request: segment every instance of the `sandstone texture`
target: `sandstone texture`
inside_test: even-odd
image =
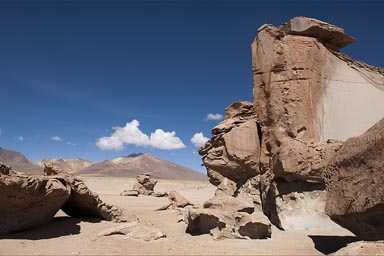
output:
[[[384,191],[383,187],[384,181],[384,118],[361,135],[347,140],[336,154],[327,167],[324,177],[327,184],[327,191],[326,212],[335,222],[351,231],[357,236],[365,240],[384,240]]]
[[[137,222],[131,222],[133,223],[129,223],[123,224],[117,227],[113,227],[104,231],[100,232],[98,236],[108,236],[116,234],[125,235],[125,237],[129,238],[140,239],[146,241],[150,241],[155,240],[166,237],[166,234],[160,230],[154,227],[149,227]]]
[[[189,207],[185,213],[185,221],[187,224],[186,232],[194,235],[211,234],[214,240],[231,239],[263,239],[271,237],[271,224],[267,217],[261,212],[253,212],[253,206],[250,207],[232,197],[229,203],[224,201],[222,197],[218,198],[215,197],[204,203],[204,208],[193,209]]]
[[[295,17],[287,23],[281,26],[280,29],[284,31],[286,34],[313,37],[315,38],[329,48],[337,50],[357,41],[354,38],[346,34],[342,28],[336,26],[316,19],[304,17]]]
[[[177,192],[175,191],[171,191],[167,194],[169,201],[169,203],[165,205],[158,209],[157,210],[175,209],[178,209],[183,208],[190,205],[192,206],[193,204],[188,200]]]
[[[199,150],[199,154],[204,156],[203,162],[207,169],[208,174],[211,183],[217,186],[226,178],[236,183],[243,180],[250,178],[258,174],[259,156],[259,148],[260,144],[258,138],[257,126],[252,103],[248,102],[236,102],[226,108],[224,120],[217,126],[212,129],[212,138]]]
[[[361,241],[357,242],[351,243],[345,247],[329,255],[341,255],[346,256],[365,255],[376,255],[374,256],[384,255],[384,241],[374,241],[376,242],[368,241]]]
[[[71,191],[70,195],[68,199],[61,208],[64,212],[70,216],[79,218],[86,217],[95,217],[111,221],[121,222],[125,222],[135,217],[134,216],[130,216],[124,209],[108,204],[102,201],[97,194],[91,191],[84,183],[84,182],[73,175],[65,172],[55,167],[50,163],[46,163],[44,170],[45,175],[54,177],[62,180],[70,187]]]
[[[303,17],[296,17],[279,27],[267,24],[260,27],[251,48],[252,56],[252,69],[254,78],[253,103],[245,102],[237,102],[226,108],[224,120],[212,130],[212,137],[200,150],[211,183],[217,186],[216,196],[224,195],[251,200],[256,210],[261,209],[274,225],[281,229],[314,229],[335,228],[334,224],[324,211],[326,197],[324,171],[337,152],[348,138],[360,135],[384,116],[384,69],[375,67],[354,60],[348,56],[339,52],[341,48],[353,43],[355,39],[345,33],[343,29],[319,20]],[[336,206],[341,197],[333,201]]]
[[[323,210],[325,195],[315,184],[323,184],[323,171],[346,138],[360,134],[384,116],[384,81],[382,70],[355,61],[336,51],[340,48],[354,41],[351,37],[347,36],[341,28],[313,19],[302,17],[296,17],[280,28],[270,25],[265,25],[260,28],[251,48],[254,79],[254,87],[253,92],[256,117],[261,127],[260,182],[261,199],[264,212],[276,226],[285,229],[303,228],[297,220],[322,220],[318,222],[307,221],[316,225],[305,226],[305,228],[332,227]],[[281,187],[287,187],[291,183],[301,185],[288,190],[289,193],[281,192]],[[311,204],[306,198],[313,198]]]
[[[50,221],[68,199],[70,195],[70,188],[64,181],[51,177],[37,176],[33,176],[21,173],[13,172],[10,167],[0,164],[0,234],[6,234],[23,230],[42,225]]]
[[[139,174],[136,178],[137,182],[134,184],[133,189],[134,190],[138,191],[139,194],[144,195],[149,195],[153,193],[154,192],[154,188],[157,183],[157,180],[151,178],[151,175],[147,173],[142,173],[144,174]]]

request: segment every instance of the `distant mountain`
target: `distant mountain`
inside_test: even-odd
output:
[[[1,162],[12,167],[13,170],[21,172],[24,172],[36,174],[43,174],[43,168],[37,164],[28,160],[25,156],[18,152],[11,150],[5,149],[0,147],[0,162]]]
[[[92,176],[131,177],[133,178],[142,173],[150,173],[155,178],[160,179],[183,180],[208,180],[207,176],[199,172],[156,157],[148,153],[137,153],[122,157],[118,157],[114,159],[96,163],[78,158],[66,160],[62,159],[46,158],[39,162],[35,163],[28,160],[25,156],[18,152],[6,149],[0,147],[0,162],[1,162],[10,166],[16,171],[37,174],[43,174],[43,168],[44,162],[52,162],[54,165],[63,170],[77,175]]]
[[[89,166],[93,164],[93,162],[86,160],[80,159],[80,158],[64,160],[64,159],[45,158],[47,159],[44,159],[40,162],[38,162],[38,165],[43,167],[45,162],[50,162],[54,164],[57,167],[65,171],[70,173],[74,173]]]
[[[107,160],[103,162],[93,164],[77,172],[78,175],[97,176],[131,177],[135,177],[141,173],[150,173],[154,178],[180,180],[207,180],[207,176],[199,172],[156,157],[148,153],[142,153],[138,154],[134,154],[124,157],[118,157],[112,160]]]

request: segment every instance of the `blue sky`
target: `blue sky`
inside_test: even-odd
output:
[[[47,157],[68,159],[78,157],[94,161],[100,161],[137,152],[148,152],[160,157],[202,172],[201,159],[196,153],[197,147],[189,140],[198,132],[210,138],[210,131],[221,120],[207,120],[207,114],[223,114],[224,108],[233,102],[240,100],[252,100],[252,81],[250,46],[258,28],[265,23],[279,25],[295,16],[307,16],[317,18],[343,27],[347,33],[357,38],[357,42],[341,50],[357,59],[378,66],[384,66],[383,15],[384,1],[341,1],[337,2],[311,1],[133,1],[0,1],[0,146],[19,151],[35,162]],[[200,134],[195,143],[203,138]]]

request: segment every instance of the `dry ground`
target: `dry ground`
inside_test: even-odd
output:
[[[39,228],[5,236],[0,238],[0,255],[120,255],[274,255],[278,254],[291,255],[318,255],[331,253],[344,246],[347,242],[356,241],[355,237],[347,230],[340,228],[331,230],[313,231],[281,231],[274,228],[272,238],[263,240],[229,240],[215,241],[209,235],[193,236],[185,233],[185,223],[177,223],[177,212],[172,210],[157,212],[153,211],[168,202],[168,198],[159,198],[142,196],[138,197],[123,197],[118,195],[122,190],[132,188],[134,179],[84,177],[83,179],[88,186],[106,201],[128,209],[140,218],[141,223],[159,228],[167,234],[166,238],[148,242],[134,239],[126,239],[121,235],[115,235],[107,237],[98,237],[98,233],[106,229],[121,224],[91,219],[78,219],[70,218],[59,212],[53,221]],[[213,196],[215,188],[206,182],[160,180],[156,187],[155,191],[168,191],[175,190],[194,203],[199,204]]]

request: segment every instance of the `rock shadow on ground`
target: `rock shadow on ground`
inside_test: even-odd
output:
[[[48,239],[60,237],[80,234],[81,231],[79,223],[83,221],[88,222],[95,223],[100,222],[100,219],[94,218],[81,218],[83,219],[76,218],[66,217],[56,217],[51,221],[42,226],[15,233],[4,235],[0,235],[0,239],[16,239],[37,240]]]
[[[353,242],[355,242],[361,240],[354,236],[337,236],[317,235],[308,235],[309,238],[311,238],[315,245],[315,249],[326,255],[333,253]]]

